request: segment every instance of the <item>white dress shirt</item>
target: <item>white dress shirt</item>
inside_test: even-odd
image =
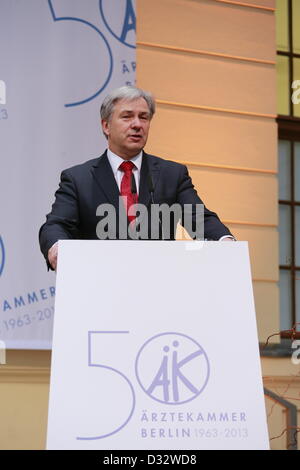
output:
[[[119,169],[120,166],[125,160],[115,154],[109,149],[107,151],[107,156],[114,175],[116,181],[120,191],[121,186],[121,182],[124,175],[123,171]],[[143,153],[142,150],[139,154],[129,160],[134,164],[133,173],[135,178],[137,193],[139,192],[140,172],[141,172],[142,158]]]

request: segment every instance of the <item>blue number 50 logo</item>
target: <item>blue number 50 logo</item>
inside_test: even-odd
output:
[[[0,238],[0,277],[2,273],[4,268],[5,260],[5,251],[3,241],[1,235]]]
[[[90,96],[82,100],[78,100],[71,103],[65,104],[65,107],[69,107],[81,105],[90,101],[97,97],[106,87],[109,82],[112,75],[113,65],[113,58],[111,49],[109,44],[106,38],[100,30],[93,24],[83,19],[69,16],[59,17],[56,13],[52,3],[52,0],[48,0],[48,3],[54,22],[69,21],[76,22],[84,25],[90,28],[95,31],[98,35],[98,39],[102,40],[106,49],[108,53],[109,59],[109,68],[106,76],[104,81],[96,92]]]
[[[97,45],[101,46],[101,54],[99,48],[99,64],[101,64],[101,71],[103,75],[101,79],[97,89],[92,95],[82,99],[78,99],[66,104],[65,107],[71,107],[81,105],[95,99],[107,86],[111,79],[113,71],[113,56],[111,47],[114,43],[116,38],[122,45],[135,49],[136,18],[133,0],[99,0],[99,13],[102,20],[109,33],[108,35],[112,40],[111,45],[105,36],[96,25],[82,18],[71,16],[60,16],[57,11],[59,7],[59,3],[57,3],[58,7],[54,8],[53,0],[48,0],[49,8],[54,22],[72,22],[73,25],[77,24],[95,32],[95,40],[97,40]],[[0,94],[0,104],[1,102],[1,92]],[[78,27],[78,35],[80,31]]]
[[[159,334],[147,340],[139,350],[135,362],[135,367],[137,382],[149,398],[167,405],[179,405],[193,400],[201,394],[208,383],[210,372],[209,360],[205,351],[199,343],[185,334],[171,332]],[[129,378],[117,368],[92,360],[92,350],[101,344],[101,336],[112,335],[117,345],[120,336],[128,335],[130,331],[88,331],[88,368],[97,368],[89,371],[85,382],[100,407],[102,415],[106,415],[107,419],[102,421],[102,433],[94,436],[81,436],[76,438],[80,440],[97,440],[111,436],[121,431],[129,422],[134,414],[136,403],[136,395],[134,386]],[[106,399],[103,399],[104,395],[96,392],[97,384],[100,380],[99,367],[101,370],[101,387],[106,390]],[[108,422],[111,427],[105,431]],[[109,361],[114,360],[116,356],[114,355]],[[89,423],[86,429],[91,428]]]

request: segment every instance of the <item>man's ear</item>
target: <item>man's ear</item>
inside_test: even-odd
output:
[[[102,118],[101,123],[103,132],[106,136],[107,138],[109,134],[109,125],[108,121],[107,121],[103,119]]]

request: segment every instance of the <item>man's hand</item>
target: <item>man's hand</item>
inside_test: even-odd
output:
[[[48,259],[50,264],[52,268],[56,271],[57,264],[58,246],[58,242],[56,242],[48,251]]]
[[[224,239],[223,237],[221,241],[232,241],[230,242],[235,241],[235,239],[231,237],[224,237]]]

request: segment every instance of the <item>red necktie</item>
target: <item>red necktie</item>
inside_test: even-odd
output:
[[[128,215],[129,210],[132,205],[137,203],[137,194],[132,194],[132,177],[134,177],[133,172],[133,168],[136,166],[130,161],[124,161],[118,168],[125,173],[122,179],[121,184],[120,192],[124,202],[125,208],[129,221],[132,222],[137,217],[134,215]]]

